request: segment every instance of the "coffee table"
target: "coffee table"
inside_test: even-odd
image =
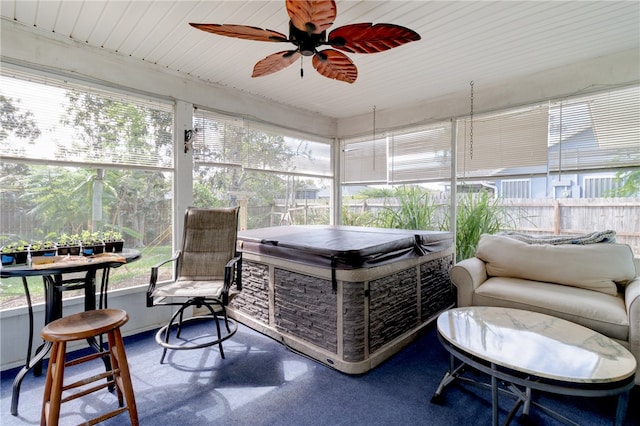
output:
[[[451,365],[433,396],[432,402],[441,403],[442,390],[455,379],[490,387],[492,391],[492,411],[493,425],[499,425],[498,394],[503,393],[516,398],[516,403],[505,422],[509,423],[520,408],[524,405],[522,416],[526,419],[533,405],[565,424],[577,424],[554,411],[531,400],[532,390],[568,395],[594,397],[618,395],[615,425],[623,425],[630,391],[634,384],[636,361],[633,355],[620,344],[599,333],[574,323],[544,314],[507,308],[477,306],[451,309],[441,314],[437,321],[438,336],[444,347],[451,355]],[[490,375],[491,383],[482,384],[461,375],[467,366]],[[506,382],[506,386],[498,386],[498,380]]]

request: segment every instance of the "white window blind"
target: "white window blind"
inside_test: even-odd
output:
[[[32,140],[21,138],[18,132],[8,132],[1,155],[7,159],[45,160],[49,163],[82,164],[133,166],[166,169],[173,168],[173,107],[171,103],[158,101],[64,81],[49,77],[25,73],[5,68],[0,78],[0,92],[4,103],[13,105],[19,114],[28,114],[39,130],[38,136]]]
[[[439,181],[451,179],[451,122],[443,122],[414,128],[400,132],[394,132],[390,139],[390,180],[394,183],[425,181]]]
[[[617,168],[629,166],[637,166],[640,162],[640,87],[636,86],[607,92],[568,99],[551,103],[549,142],[549,168],[553,172]]]
[[[375,141],[370,137],[350,139],[343,141],[341,153],[342,175],[342,184],[378,184],[387,182],[387,141],[386,137],[376,137]]]
[[[440,122],[427,125],[415,126],[400,130],[388,131],[376,136],[376,140],[366,136],[342,140],[342,184],[395,184],[446,180],[450,178],[451,160],[451,122]]]
[[[194,126],[197,130],[194,143],[194,159],[196,163],[210,165],[231,165],[250,169],[326,177],[332,176],[331,159],[331,146],[328,140],[317,141],[296,132],[242,118],[196,108],[194,112]]]
[[[470,117],[460,119],[457,123],[458,127],[457,136],[458,143],[457,158],[457,177],[462,178],[473,178],[484,179],[499,176],[513,176],[546,173],[548,135],[548,107],[546,103],[534,106],[474,116],[472,124]]]

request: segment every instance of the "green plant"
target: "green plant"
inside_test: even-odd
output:
[[[53,249],[55,247],[55,243],[52,241],[48,240],[46,241],[37,241],[31,242],[31,243],[30,247],[32,251],[47,250]]]
[[[495,197],[487,191],[482,191],[478,193],[466,193],[459,196],[457,204],[456,227],[456,260],[460,261],[474,256],[477,245],[482,234],[492,234],[515,227],[516,221],[503,206],[499,198]],[[447,230],[449,226],[448,216],[442,223],[442,229]]]
[[[69,246],[78,245],[80,241],[80,236],[77,234],[72,234],[62,233],[58,239],[58,244],[64,246]]]
[[[349,226],[371,226],[376,221],[371,212],[366,211],[359,213],[355,212],[351,212],[347,206],[343,204],[342,209],[342,224]]]
[[[29,246],[28,242],[23,240],[19,240],[19,241],[9,243],[3,246],[1,250],[4,253],[18,252],[23,251],[27,251]]]
[[[94,232],[87,230],[83,230],[80,235],[80,239],[83,244],[83,245],[87,246],[88,245],[93,245],[102,241],[100,235],[100,233],[96,231]]]
[[[438,213],[441,208],[441,204],[426,190],[422,188],[414,186],[404,186],[397,189],[395,193],[395,198],[399,201],[399,206],[391,205],[387,205],[378,215],[376,219],[376,225],[383,228],[388,228],[422,230],[437,229],[440,227],[438,219]]]
[[[105,241],[119,241],[123,239],[121,232],[112,230],[110,231],[103,231],[101,235],[102,240]]]

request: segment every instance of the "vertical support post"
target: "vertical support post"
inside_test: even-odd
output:
[[[451,167],[450,165],[451,173],[450,178],[451,182],[450,197],[450,230],[454,237],[454,248],[457,244],[456,229],[457,203],[457,131],[456,120],[452,118],[450,121],[451,123]],[[456,264],[456,250],[454,250],[453,258],[453,263]]]
[[[175,171],[174,175],[173,226],[173,248],[178,247],[181,242],[184,223],[183,216],[187,208],[193,204],[193,150],[189,149],[185,154],[184,149],[184,140],[185,130],[191,130],[193,126],[193,104],[182,101],[176,101],[175,105],[174,124],[174,157]]]
[[[560,235],[560,208],[559,201],[555,198],[553,204],[554,212],[553,216],[554,220],[553,226],[554,228],[554,235]]]

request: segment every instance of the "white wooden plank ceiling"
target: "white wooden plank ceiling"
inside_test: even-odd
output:
[[[341,118],[369,113],[374,105],[379,109],[391,109],[467,89],[472,79],[476,85],[493,83],[629,49],[640,48],[640,1],[361,1],[337,0],[338,16],[330,30],[346,24],[365,22],[398,24],[416,30],[423,39],[388,51],[369,55],[348,54],[359,69],[359,78],[353,85],[327,79],[315,73],[310,58],[303,58],[304,78],[300,78],[300,64],[296,63],[278,73],[258,78],[250,78],[254,63],[270,54],[291,48],[289,44],[267,43],[216,36],[189,27],[188,22],[241,24],[271,29],[288,35],[288,20],[284,0],[182,1],[108,0],[0,0],[2,19],[14,20],[39,31],[67,37],[114,54],[126,55],[217,84],[234,88],[331,117]]]

